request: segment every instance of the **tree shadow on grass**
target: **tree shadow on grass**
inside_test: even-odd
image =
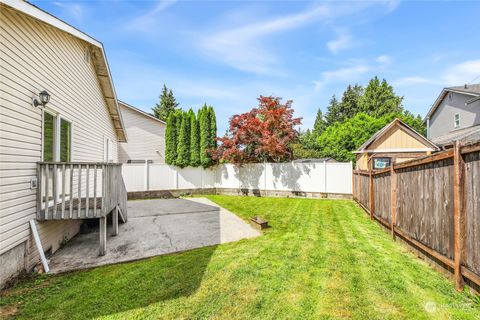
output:
[[[195,293],[199,287],[212,256],[218,246],[210,246],[185,252],[156,257],[140,261],[102,267],[90,270],[70,273],[46,278],[48,285],[43,287],[39,281],[31,284],[29,289],[21,288],[14,288],[5,294],[2,300],[7,297],[1,305],[19,305],[19,313],[14,316],[20,319],[85,319],[115,314],[134,309],[144,308],[149,305],[182,297],[187,297]]]

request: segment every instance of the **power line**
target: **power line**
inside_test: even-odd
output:
[[[480,78],[480,75],[479,75],[473,79],[469,82],[467,83],[469,84],[473,84],[473,82]]]

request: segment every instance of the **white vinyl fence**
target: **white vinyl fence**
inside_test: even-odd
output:
[[[238,166],[230,164],[220,165],[208,169],[187,167],[182,169],[178,167],[162,164],[123,164],[122,173],[128,192],[137,191],[162,190],[197,189],[213,188],[232,189],[241,189],[279,191],[314,192],[344,194],[352,194],[352,163],[336,163],[320,162],[318,163],[260,163]]]

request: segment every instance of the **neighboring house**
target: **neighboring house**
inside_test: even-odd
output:
[[[118,101],[128,137],[128,142],[119,144],[119,161],[123,163],[135,163],[142,162],[165,163],[165,133],[166,123],[149,114],[126,103]]]
[[[356,151],[356,168],[361,170],[374,169],[381,169],[388,168],[393,163],[398,163],[406,161],[438,151],[438,147],[422,135],[397,118],[377,132]]]
[[[102,194],[107,184],[118,186],[118,190],[123,190],[119,166],[113,163],[118,161],[118,142],[126,142],[126,137],[105,54],[101,43],[64,22],[25,1],[0,0],[0,209],[0,287],[10,278],[22,270],[31,268],[39,262],[39,256],[29,223],[33,219],[45,252],[52,253],[58,249],[62,243],[76,234],[84,217],[100,218],[101,226],[105,224],[107,211],[119,204],[119,198],[113,198],[112,192]],[[95,193],[91,190],[95,184]]]
[[[452,147],[453,143],[458,140],[464,143],[474,142],[480,140],[480,84],[472,84],[461,86],[444,88],[429,111],[425,119],[427,126],[427,137],[436,144],[444,148]]]

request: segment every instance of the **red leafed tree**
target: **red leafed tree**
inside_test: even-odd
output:
[[[213,157],[221,162],[227,162],[239,164],[244,163],[268,161],[269,162],[283,162],[291,160],[292,156],[291,143],[295,141],[298,137],[298,131],[294,128],[301,123],[301,118],[293,118],[292,100],[288,100],[285,104],[281,104],[281,98],[271,96],[265,97],[261,95],[258,99],[259,105],[248,112],[239,115],[235,115],[230,118],[229,129],[224,137],[218,138],[219,144],[218,148],[213,151]]]

